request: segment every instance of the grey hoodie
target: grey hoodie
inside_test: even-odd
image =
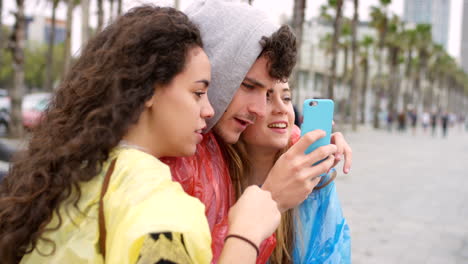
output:
[[[265,13],[245,3],[230,2],[217,0],[206,0],[204,1],[196,1],[188,7],[185,12],[194,23],[199,27],[204,45],[204,49],[210,59],[211,67],[211,82],[208,93],[209,99],[215,111],[215,115],[207,123],[207,131],[211,129],[219,120],[230,103],[235,93],[240,86],[245,76],[260,54],[262,49],[260,43],[262,36],[271,36],[279,27],[270,20]]]

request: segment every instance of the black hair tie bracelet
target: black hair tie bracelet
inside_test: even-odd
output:
[[[225,243],[227,239],[231,237],[237,238],[246,242],[252,246],[253,246],[256,251],[257,255],[258,258],[259,254],[259,250],[258,246],[254,245],[256,244],[254,243],[250,240],[242,236],[234,234],[230,234],[225,237],[224,241]]]

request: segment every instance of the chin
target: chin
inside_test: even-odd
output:
[[[194,147],[186,147],[179,152],[178,155],[174,155],[177,157],[182,157],[193,156],[196,152],[196,145],[192,146]]]
[[[278,139],[274,141],[269,144],[270,146],[274,146],[275,148],[279,150],[283,149],[287,147],[289,142],[287,141],[289,140],[278,140]]]
[[[240,133],[230,133],[221,136],[225,143],[229,144],[233,144],[237,143],[240,137]]]
[[[242,132],[227,131],[227,132],[219,128],[215,127],[214,131],[225,143],[229,144],[233,144],[237,143],[240,137],[241,133]]]

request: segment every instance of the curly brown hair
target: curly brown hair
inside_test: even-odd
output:
[[[157,86],[167,84],[179,73],[183,71],[188,53],[193,48],[202,46],[199,30],[183,13],[172,8],[165,8],[146,5],[131,10],[94,37],[83,50],[81,55],[61,84],[45,113],[45,118],[33,132],[27,150],[15,157],[9,174],[3,181],[0,187],[0,258],[3,263],[17,263],[23,255],[32,251],[40,240],[55,244],[43,236],[45,232],[58,229],[61,225],[60,206],[72,206],[76,207],[81,195],[79,184],[90,180],[99,173],[110,152],[118,143],[131,125],[137,122],[146,101],[152,97]],[[45,228],[56,213],[60,223],[52,228]]]
[[[283,25],[269,37],[263,36],[260,42],[263,49],[259,57],[264,56],[268,59],[269,74],[270,76],[283,82],[287,82],[296,63],[297,59],[297,47],[296,38],[291,28],[287,25]]]

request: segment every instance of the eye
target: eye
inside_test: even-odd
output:
[[[206,92],[202,92],[198,91],[193,93],[198,97],[199,98],[201,98],[205,93],[206,95]]]
[[[244,82],[242,82],[242,85],[247,88],[249,89],[253,89],[256,87],[254,85],[248,84]]]
[[[288,96],[284,97],[283,96],[283,101],[287,102],[291,102],[292,100],[292,98]]]

